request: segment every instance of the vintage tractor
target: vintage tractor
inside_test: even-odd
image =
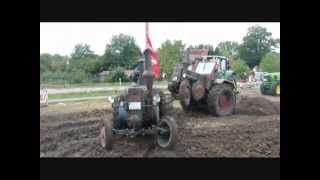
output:
[[[177,125],[174,119],[166,114],[171,107],[171,102],[168,103],[164,94],[158,89],[153,87],[153,80],[154,76],[152,72],[152,66],[150,56],[151,51],[148,49],[144,51],[144,61],[140,60],[140,66],[136,70],[132,78],[137,84],[127,89],[123,94],[112,99],[112,106],[114,111],[112,120],[108,119],[102,120],[100,136],[100,140],[102,147],[108,149],[112,148],[113,135],[119,135],[128,136],[133,138],[139,135],[144,135],[148,134],[155,135],[155,141],[161,148],[172,148],[176,142],[177,138]]]
[[[237,88],[235,73],[230,68],[228,59],[222,56],[201,56],[201,58],[196,59],[192,62],[190,62],[190,50],[188,49],[184,53],[182,63],[176,66],[171,79],[168,84],[168,88],[173,97],[180,100],[180,104],[185,111],[205,109],[211,114],[217,116],[224,116],[229,115],[235,112]]]
[[[267,95],[280,96],[280,72],[275,72],[273,73],[268,73],[264,75],[263,81],[261,85],[260,86],[260,90],[263,95]]]

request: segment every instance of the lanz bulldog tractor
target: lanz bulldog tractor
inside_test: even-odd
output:
[[[214,116],[224,116],[232,114],[235,112],[237,89],[235,74],[230,68],[228,59],[222,56],[201,56],[201,58],[196,59],[192,62],[189,61],[190,49],[184,52],[182,63],[176,66],[171,79],[168,84],[168,88],[173,97],[180,100],[180,104],[185,111],[204,109]]]
[[[167,110],[170,109],[171,103],[168,103],[163,93],[158,89],[153,87],[153,80],[154,76],[152,72],[152,66],[150,56],[150,50],[146,49],[144,52],[144,61],[140,60],[139,65],[132,77],[132,78],[137,84],[127,89],[123,94],[112,99],[113,115],[113,119],[104,119],[101,125],[100,138],[101,145],[106,149],[112,149],[113,135],[119,135],[128,136],[133,138],[139,135],[153,134],[158,145],[163,148],[172,148],[176,142],[177,138],[177,125],[174,119],[167,115]]]

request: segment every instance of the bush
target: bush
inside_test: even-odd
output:
[[[58,72],[60,71],[54,72],[49,72],[51,71],[47,72],[40,73],[40,82],[45,83],[55,82],[56,83],[64,83],[68,78],[68,74],[65,72]]]
[[[280,72],[280,55],[277,53],[269,53],[265,55],[262,60],[260,64],[260,69],[265,72]]]
[[[73,83],[82,83],[87,81],[88,79],[88,75],[83,71],[78,70],[76,71],[71,72],[70,76],[69,77],[70,82]]]
[[[235,61],[232,65],[232,67],[231,67],[234,72],[236,73],[237,77],[241,79],[245,79],[247,74],[250,72],[250,68],[249,67],[244,60],[238,59],[239,60],[235,60]]]
[[[107,82],[119,82],[120,77],[121,78],[121,82],[128,82],[129,80],[129,78],[125,75],[124,70],[123,68],[119,67],[118,67],[108,75],[106,79]]]

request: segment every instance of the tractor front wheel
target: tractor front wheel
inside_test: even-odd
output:
[[[100,134],[100,138],[99,136],[101,146],[106,149],[109,150],[112,148],[113,134],[112,129],[112,125],[111,121],[107,119],[103,119],[101,125]]]
[[[168,149],[172,149],[176,143],[177,139],[177,125],[174,119],[171,117],[166,116],[160,121],[159,126],[162,130],[158,130],[160,131],[157,133],[157,144],[162,148]]]

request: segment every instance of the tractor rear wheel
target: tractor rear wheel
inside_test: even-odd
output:
[[[275,83],[272,87],[272,95],[276,96],[280,96],[280,82]]]
[[[191,86],[188,80],[184,79],[180,84],[179,91],[179,100],[182,107],[184,111],[191,111],[193,108],[192,102],[193,103],[191,91]]]
[[[111,121],[107,119],[103,119],[101,124],[100,135],[100,143],[102,147],[108,150],[110,150],[112,148],[113,134],[112,129],[112,125]]]
[[[163,118],[162,119],[159,124],[159,127],[165,130],[163,131],[160,130],[157,134],[157,144],[162,148],[168,149],[172,149],[176,143],[177,139],[177,125],[175,121],[172,117],[167,116]]]
[[[233,114],[235,111],[236,102],[236,98],[235,94],[231,85],[225,83],[223,84],[214,85],[210,90],[207,101],[208,109],[209,113],[216,116],[225,116]]]
[[[261,94],[266,95],[266,92],[264,88],[264,86],[263,82],[260,86],[260,90]]]

